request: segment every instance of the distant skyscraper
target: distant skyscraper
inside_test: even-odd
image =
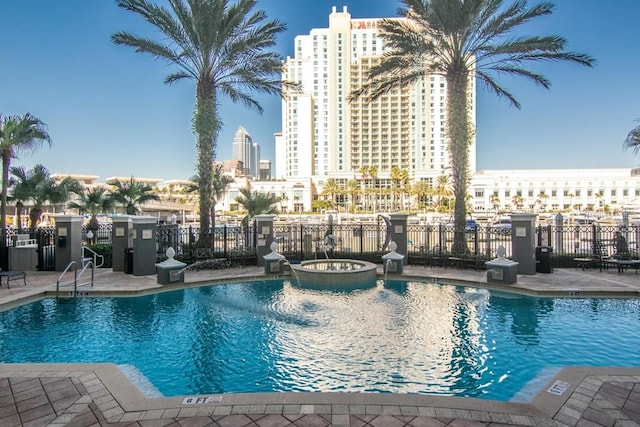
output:
[[[325,176],[341,172],[357,172],[361,166],[376,166],[379,172],[389,172],[394,165],[412,173],[423,172],[444,173],[449,163],[446,134],[446,82],[443,76],[428,75],[416,83],[391,92],[372,102],[360,99],[350,104],[347,99],[351,91],[366,82],[369,69],[380,62],[386,46],[378,31],[378,19],[352,19],[345,6],[339,13],[334,6],[329,18],[329,28],[313,28],[309,35],[300,35],[295,38],[295,56],[287,58],[282,79],[299,83],[302,90],[286,93],[282,103],[282,129],[281,142],[276,138],[277,152],[279,141],[284,158],[278,155],[276,159],[277,176],[282,170],[278,163],[285,162],[285,177]],[[470,170],[475,172],[475,142],[470,146]],[[471,114],[475,122],[475,88],[472,87]]]
[[[241,126],[239,126],[234,137],[232,149],[233,159],[236,160],[241,161],[244,166],[244,174],[254,177],[258,177],[259,169],[259,165],[260,149],[259,144],[253,142],[249,133]]]

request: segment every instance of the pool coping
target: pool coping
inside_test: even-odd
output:
[[[447,277],[434,270],[435,274],[416,274],[412,272],[397,274],[387,275],[386,279],[397,280],[412,280],[458,286],[463,286],[507,292],[522,295],[540,297],[559,297],[563,298],[578,297],[607,298],[640,298],[640,279],[637,287],[628,287],[584,289],[578,286],[572,287],[562,287],[553,289],[541,288],[535,284],[518,282],[510,285],[502,285],[478,280],[479,275],[472,280],[461,277]],[[258,270],[250,276],[227,276],[215,278],[199,278],[181,283],[163,285],[156,282],[143,284],[139,284],[113,289],[102,287],[83,288],[79,293],[79,297],[117,297],[140,296],[155,293],[225,283],[238,283],[246,281],[286,279],[292,278],[291,274],[270,275]],[[36,288],[7,297],[0,297],[0,311],[8,309],[44,298],[56,296],[56,289],[54,284],[47,287]],[[72,295],[70,291],[64,291],[62,297],[66,298]],[[385,275],[381,272],[377,272],[378,280],[384,279]],[[522,280],[528,277],[518,275]],[[449,272],[453,269],[443,269]]]
[[[147,397],[112,363],[29,364],[0,364],[0,378],[70,378],[81,384],[86,391],[88,399],[94,402],[109,422],[211,415],[251,414],[255,415],[284,414],[369,415],[404,414],[453,418],[465,420],[480,420],[520,425],[543,425],[552,420],[562,424],[575,425],[581,416],[580,407],[586,408],[586,400],[596,400],[599,385],[607,381],[640,383],[640,368],[582,367],[565,367],[528,403],[506,402],[472,398],[412,394],[327,393],[264,393],[193,395],[170,397]],[[559,380],[565,385],[560,394],[555,394],[550,391]]]

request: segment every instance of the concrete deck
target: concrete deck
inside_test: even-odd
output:
[[[285,426],[463,426],[510,425],[533,426],[640,426],[640,367],[618,368],[569,367],[562,370],[529,403],[518,403],[424,395],[333,393],[273,393],[147,398],[112,364],[0,364],[0,426],[250,426],[272,427]],[[615,269],[605,271],[560,269],[551,274],[519,275],[517,284],[506,286],[486,284],[486,272],[438,268],[405,267],[403,277],[471,285],[548,296],[595,296],[640,297],[640,276],[628,271],[621,274]],[[81,292],[93,295],[130,295],[174,288],[157,285],[155,276],[134,276],[109,270],[98,270],[93,288],[83,288]],[[0,287],[0,310],[55,293],[55,283],[60,273],[28,272],[25,287],[18,281]],[[184,286],[264,277],[263,268],[247,267],[234,269],[187,271]]]

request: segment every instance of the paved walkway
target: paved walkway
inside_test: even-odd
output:
[[[301,426],[477,426],[519,425],[524,426],[640,426],[640,368],[564,368],[528,404],[436,396],[397,394],[320,393],[274,393],[146,398],[112,363],[99,364],[0,364],[0,426],[258,426],[262,427]],[[613,296],[640,297],[640,276],[630,272],[619,274],[614,270],[600,272],[558,268],[554,273],[518,277],[518,282],[507,289],[537,295],[562,296]],[[135,294],[158,291],[155,276],[133,276],[106,270],[97,272],[95,286],[81,291],[97,295]],[[58,273],[30,272],[27,277],[27,287],[12,281],[11,290],[0,286],[0,308],[4,309],[53,293]],[[407,266],[402,277],[468,284],[503,289],[507,287],[486,284],[486,272]],[[264,276],[262,268],[247,267],[235,269],[186,272],[186,286]]]

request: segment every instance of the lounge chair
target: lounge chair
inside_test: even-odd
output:
[[[601,240],[595,240],[592,244],[592,253],[587,257],[582,257],[573,259],[576,264],[576,268],[582,268],[582,270],[593,268],[599,268],[600,271],[607,268],[607,262],[610,258],[604,244]]]
[[[18,280],[22,279],[26,287],[26,274],[24,271],[14,270],[4,271],[6,270],[0,270],[0,286],[2,286],[2,277],[7,279],[6,283],[9,290],[10,288],[10,282],[13,280]]]

